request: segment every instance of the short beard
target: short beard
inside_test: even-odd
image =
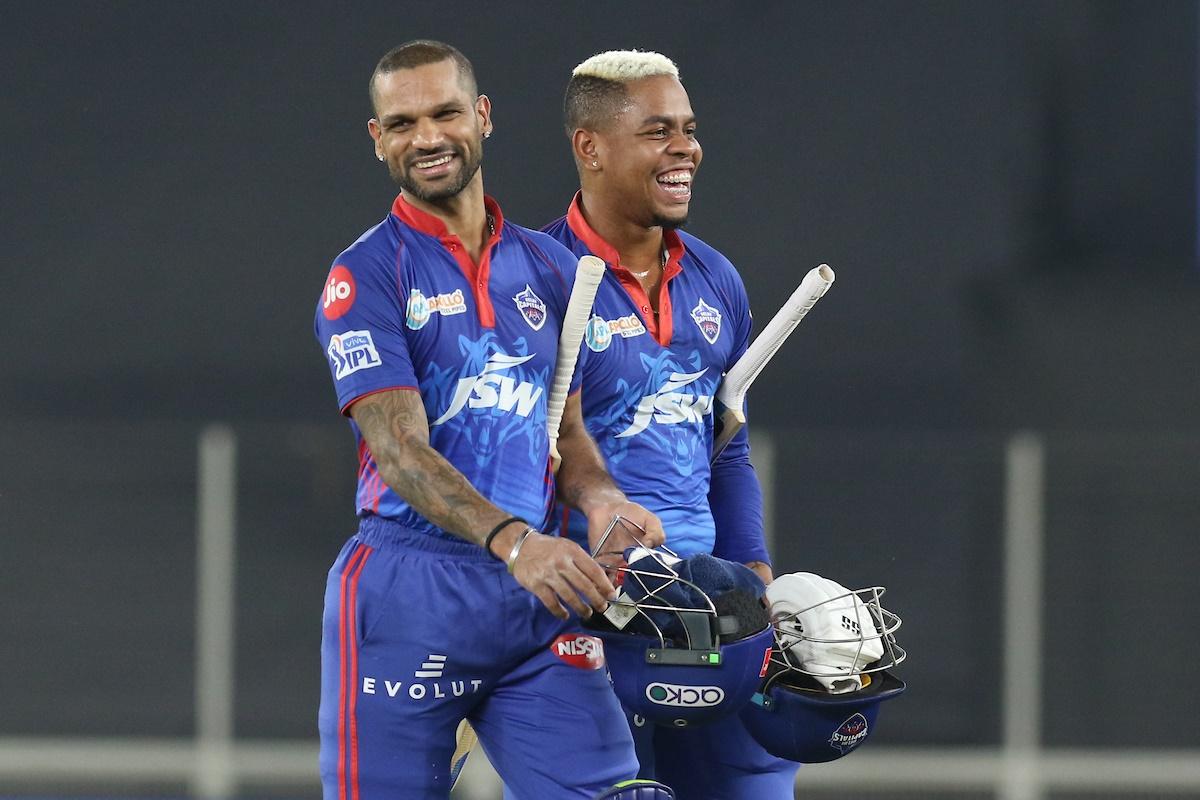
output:
[[[457,196],[467,187],[480,168],[482,160],[482,141],[476,151],[478,155],[472,160],[468,160],[465,154],[457,147],[452,149],[453,155],[460,158],[462,165],[459,171],[457,180],[447,186],[431,189],[424,188],[418,183],[410,179],[403,169],[393,168],[389,163],[389,172],[393,180],[403,192],[425,202],[435,202]]]
[[[665,230],[675,230],[685,227],[689,218],[685,216],[681,219],[669,219],[656,215],[653,217],[653,226],[660,227]]]

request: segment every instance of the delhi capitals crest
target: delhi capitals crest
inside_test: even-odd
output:
[[[697,306],[691,310],[690,314],[704,337],[710,344],[714,344],[719,336],[721,325],[721,315],[719,310],[706,304],[703,299],[699,299]]]
[[[527,284],[524,290],[519,293],[513,298],[519,311],[533,330],[538,331],[543,327],[547,316],[546,305]]]

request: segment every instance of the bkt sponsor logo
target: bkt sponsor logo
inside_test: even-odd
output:
[[[694,686],[667,684],[655,682],[647,685],[645,692],[647,699],[656,704],[666,706],[692,708],[711,707],[719,705],[725,698],[725,693],[720,687],[712,686]]]
[[[523,364],[534,358],[536,354],[518,357],[495,353],[488,359],[479,375],[460,378],[448,409],[432,425],[441,424],[454,417],[466,406],[473,409],[498,408],[502,411],[515,413],[526,418],[532,413],[543,393],[543,387],[524,381],[518,381],[512,377],[501,373]]]
[[[327,354],[335,369],[335,379],[340,380],[359,370],[378,366],[382,363],[369,330],[361,331],[349,331],[331,336],[327,350]]]
[[[711,413],[713,396],[680,391],[695,382],[707,372],[707,368],[696,373],[673,373],[660,389],[653,394],[642,397],[635,411],[634,418],[629,427],[616,435],[616,439],[633,436],[645,430],[652,421],[665,425],[684,423],[701,423],[705,414]]]

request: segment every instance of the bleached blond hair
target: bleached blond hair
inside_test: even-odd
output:
[[[630,50],[611,50],[594,55],[574,67],[564,97],[564,122],[568,138],[578,128],[601,130],[620,113],[628,98],[627,83],[651,77],[666,76],[679,79],[679,69],[671,59],[657,52]]]
[[[590,77],[622,83],[654,76],[666,75],[679,79],[679,72],[676,64],[669,58],[657,52],[632,50],[611,50],[594,55],[577,65],[572,72],[573,77]]]

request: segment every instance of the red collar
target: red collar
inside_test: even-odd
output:
[[[484,195],[485,211],[491,216],[494,226],[481,252],[480,263],[474,264],[458,237],[450,233],[442,220],[411,205],[401,193],[393,203],[392,212],[401,222],[420,232],[436,238],[440,244],[453,258],[468,281],[475,300],[481,325],[488,328],[495,328],[495,315],[489,294],[490,260],[491,251],[501,238],[503,225],[503,217],[500,207],[492,197]]]
[[[620,264],[619,252],[596,232],[584,218],[581,208],[581,192],[577,192],[568,210],[567,219],[568,226],[578,239],[584,243],[588,250],[606,262],[641,313],[646,326],[653,337],[664,347],[670,343],[673,332],[672,307],[668,282],[682,272],[681,260],[685,252],[685,247],[677,231],[665,228],[663,235],[667,251],[667,260],[664,266],[658,294],[659,320],[656,324],[649,299],[640,283],[629,270]]]
[[[581,192],[577,192],[569,207],[567,214],[567,222],[570,229],[587,247],[589,251],[601,258],[611,266],[627,271],[620,261],[619,252],[596,232],[585,219],[581,207]],[[677,274],[682,269],[681,260],[686,249],[677,231],[667,228],[663,234],[668,256],[664,271],[664,281]]]
[[[408,202],[402,193],[395,198],[391,211],[403,222],[418,231],[437,238],[442,239],[450,235],[446,226],[442,219],[417,208]],[[490,196],[484,195],[485,212],[493,219],[495,228],[487,243],[488,247],[500,238],[504,219],[502,212],[497,202]]]

